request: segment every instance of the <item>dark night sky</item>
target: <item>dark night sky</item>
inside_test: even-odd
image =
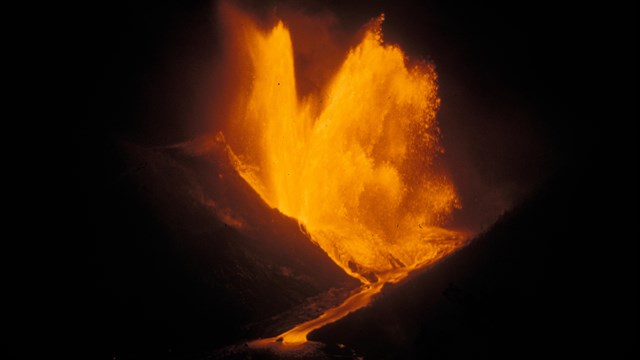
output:
[[[401,1],[313,1],[301,5],[294,1],[284,1],[309,12],[330,11],[339,21],[355,28],[384,11],[386,18],[384,29],[386,41],[400,44],[410,56],[426,58],[435,63],[440,75],[444,117],[477,116],[487,123],[460,122],[448,128],[452,133],[461,132],[469,136],[469,148],[458,150],[477,154],[460,160],[461,165],[473,161],[497,185],[526,183],[535,202],[537,180],[546,179],[541,191],[548,188],[558,206],[548,210],[566,221],[554,221],[559,233],[566,234],[566,241],[544,242],[547,268],[539,276],[538,281],[565,278],[571,291],[583,291],[593,279],[593,289],[572,305],[594,315],[594,328],[616,324],[605,315],[637,318],[637,285],[638,163],[636,97],[636,8],[626,2],[604,2],[594,5],[575,2],[541,1],[503,4],[499,2]],[[92,238],[97,231],[90,216],[97,205],[91,200],[113,174],[113,143],[123,139],[145,145],[167,145],[187,140],[220,125],[202,120],[218,111],[208,102],[216,87],[212,64],[221,51],[216,35],[216,7],[206,0],[147,2],[109,2],[68,8],[60,50],[68,55],[61,63],[67,77],[63,96],[76,104],[69,119],[71,178],[73,197],[67,218],[77,219],[68,231],[70,253],[75,269],[83,269],[69,278],[74,299],[90,299],[71,302],[70,320],[104,307],[111,299],[92,300],[91,291],[101,286],[93,255]],[[275,2],[243,1],[266,12]],[[447,99],[453,105],[471,104],[469,109],[445,109]],[[104,336],[117,329],[96,329],[88,328]],[[561,310],[549,308],[550,313],[560,316]],[[447,125],[442,125],[447,145]],[[543,217],[528,223],[545,222]]]
[[[536,2],[529,4],[425,2],[399,1],[313,1],[291,3],[307,12],[331,12],[344,28],[354,30],[374,16],[385,12],[385,37],[388,42],[399,43],[411,57],[428,59],[436,64],[440,79],[440,92],[444,102],[440,113],[445,145],[459,162],[454,168],[486,167],[484,171],[495,175],[485,180],[504,187],[511,183],[524,183],[551,170],[569,166],[594,167],[601,170],[590,172],[593,179],[621,172],[617,160],[632,166],[635,142],[632,120],[635,113],[635,12],[621,5],[587,6],[577,3]],[[221,92],[213,65],[221,50],[217,30],[216,7],[207,1],[149,3],[138,2],[83,8],[77,15],[78,26],[72,27],[74,56],[69,64],[81,81],[71,89],[81,101],[77,141],[86,141],[77,147],[100,151],[99,139],[109,141],[113,134],[142,144],[161,145],[184,141],[221,126],[211,119],[219,118],[221,105],[211,99]],[[244,1],[247,6],[268,14],[273,8],[272,2]],[[467,174],[458,174],[462,182]]]

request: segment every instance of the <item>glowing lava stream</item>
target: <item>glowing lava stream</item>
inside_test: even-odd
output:
[[[249,83],[241,93],[228,132],[228,155],[235,169],[268,205],[297,220],[313,242],[320,246],[336,264],[364,284],[361,291],[317,318],[299,325],[279,336],[252,343],[258,345],[282,339],[283,344],[303,344],[309,332],[335,321],[368,304],[386,283],[400,281],[412,270],[435,263],[464,244],[466,236],[460,232],[444,228],[454,208],[460,207],[454,187],[445,170],[434,159],[444,151],[439,144],[439,132],[435,118],[439,104],[435,69],[425,62],[410,63],[399,47],[385,44],[382,39],[382,16],[368,24],[360,43],[349,51],[339,69],[323,91],[299,98],[296,87],[293,46],[289,31],[282,22],[266,33],[246,19],[233,32],[242,58],[250,60]]]
[[[332,323],[369,304],[374,295],[378,294],[386,283],[394,283],[401,280],[408,274],[404,269],[403,269],[397,272],[388,274],[384,281],[379,281],[375,283],[363,285],[360,291],[351,296],[338,306],[330,309],[317,318],[307,321],[296,326],[292,329],[280,335],[274,337],[252,341],[249,345],[255,347],[270,346],[276,343],[280,342],[284,345],[299,345],[307,342],[307,334],[326,325]]]
[[[297,344],[307,342],[307,336],[310,332],[330,323],[337,321],[350,313],[362,307],[366,306],[374,295],[381,291],[384,283],[379,282],[371,285],[365,285],[361,291],[350,297],[339,306],[329,309],[319,317],[298,325],[292,329],[280,335],[275,339],[282,338],[283,344]]]
[[[251,342],[248,344],[256,347],[273,344],[275,342],[281,342],[285,345],[298,345],[307,342],[307,335],[312,331],[320,328],[327,324],[332,323],[344,317],[350,313],[369,304],[373,296],[381,291],[384,284],[382,281],[374,284],[364,285],[361,291],[351,296],[340,305],[330,309],[317,318],[308,321],[298,325],[292,329],[276,337],[258,340]]]

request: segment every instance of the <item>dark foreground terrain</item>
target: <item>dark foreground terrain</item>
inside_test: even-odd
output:
[[[321,359],[357,358],[362,356],[366,359],[496,359],[597,356],[620,358],[632,357],[638,352],[637,305],[637,243],[629,238],[629,228],[617,224],[609,214],[593,211],[590,205],[615,205],[618,200],[601,195],[586,197],[574,186],[576,173],[555,179],[546,186],[533,198],[507,213],[494,225],[469,245],[432,268],[416,273],[404,282],[386,287],[371,305],[337,322],[311,333],[309,338],[326,345],[313,347],[305,353],[256,350],[237,346],[213,353],[209,358],[234,359],[310,358]]]
[[[625,358],[638,353],[637,310],[637,244],[634,232],[616,219],[626,219],[632,224],[631,214],[611,216],[608,212],[595,209],[615,209],[618,201],[603,193],[586,196],[572,186],[581,178],[564,177],[544,188],[536,197],[503,216],[494,226],[468,246],[436,266],[400,284],[388,288],[373,305],[336,323],[310,333],[310,339],[327,343],[342,343],[359,351],[367,359],[423,359],[514,358],[579,357],[597,354],[602,357]]]
[[[360,283],[348,276],[303,234],[295,221],[268,207],[235,173],[226,159],[224,144],[213,141],[207,148],[207,155],[194,155],[181,148],[150,149],[124,144],[113,146],[114,176],[93,194],[93,201],[102,205],[93,211],[91,220],[95,230],[91,251],[86,259],[92,272],[87,273],[89,304],[95,307],[82,322],[98,330],[90,340],[94,350],[105,358],[192,357],[202,352],[240,340],[278,334],[294,324],[317,316],[327,307],[341,302]]]

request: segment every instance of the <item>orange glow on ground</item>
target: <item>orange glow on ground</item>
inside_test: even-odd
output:
[[[460,232],[444,228],[451,213],[459,204],[453,184],[444,171],[432,161],[444,150],[440,147],[436,115],[439,104],[434,67],[423,62],[410,65],[400,47],[385,44],[382,39],[382,16],[370,23],[360,43],[350,50],[334,77],[322,92],[299,98],[296,87],[293,46],[288,28],[280,21],[269,31],[259,30],[257,26],[244,22],[238,46],[245,47],[250,59],[250,85],[241,100],[242,106],[232,124],[234,137],[228,152],[235,169],[270,206],[299,221],[303,230],[346,272],[362,281],[362,291],[318,318],[302,324],[276,338],[261,340],[266,342],[281,339],[284,344],[304,343],[309,332],[367,305],[386,282],[398,282],[414,269],[434,263],[464,244],[466,236]]]

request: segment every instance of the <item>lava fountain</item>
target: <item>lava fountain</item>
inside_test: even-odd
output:
[[[436,121],[439,102],[434,66],[425,62],[410,62],[399,47],[384,43],[381,28],[384,17],[380,16],[368,24],[359,43],[348,52],[332,79],[322,91],[302,97],[297,92],[293,45],[288,27],[282,21],[266,31],[245,20],[238,40],[248,55],[250,85],[239,101],[242,105],[232,119],[233,134],[240,134],[227,147],[229,157],[235,169],[268,205],[297,220],[310,239],[323,249],[330,258],[346,272],[363,282],[359,292],[318,318],[302,324],[281,335],[261,342],[280,340],[284,345],[306,343],[308,333],[368,304],[386,283],[400,281],[412,270],[432,264],[463,245],[467,236],[461,232],[445,228],[454,208],[460,206],[453,183],[436,159],[444,150],[439,144],[440,136]]]

